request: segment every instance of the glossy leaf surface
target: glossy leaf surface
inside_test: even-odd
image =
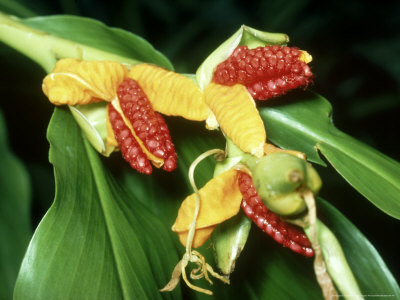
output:
[[[36,230],[22,265],[16,286],[15,299],[59,299],[66,295],[71,299],[80,297],[83,290],[87,299],[117,299],[121,298],[134,299],[160,299],[161,295],[158,290],[167,282],[175,262],[178,258],[168,230],[161,222],[130,193],[121,186],[104,168],[96,152],[82,136],[78,127],[68,111],[57,108],[49,125],[48,136],[51,145],[50,160],[54,167],[56,182],[56,197],[52,206]],[[179,297],[179,289],[166,297]]]
[[[31,193],[29,177],[27,171],[20,161],[11,151],[8,144],[5,122],[0,111],[0,212],[0,299],[11,299],[14,285],[23,256],[31,234],[30,221],[30,199]]]
[[[321,164],[325,164],[318,155],[319,151],[345,179],[357,190],[375,205],[388,214],[400,220],[400,202],[398,198],[400,191],[400,163],[390,158],[365,144],[342,132],[333,125],[331,117],[332,113],[332,108],[329,102],[320,95],[310,92],[293,93],[283,98],[276,99],[272,104],[260,107],[260,112],[267,129],[267,136],[271,141],[284,148],[297,150],[306,153],[309,160]]]
[[[324,222],[332,231],[341,243],[349,264],[355,276],[362,293],[366,298],[367,294],[371,297],[389,297],[400,298],[400,289],[398,284],[388,268],[374,247],[356,227],[341,213],[325,200],[319,198],[318,207],[320,216]]]

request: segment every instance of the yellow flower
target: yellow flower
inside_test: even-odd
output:
[[[121,108],[117,93],[119,87],[125,79],[130,78],[136,81],[147,97],[154,111],[170,116],[180,116],[189,120],[200,121],[206,120],[208,129],[215,129],[219,126],[227,137],[231,139],[242,151],[250,153],[258,157],[262,156],[266,135],[265,129],[254,102],[244,86],[240,85],[231,86],[224,86],[211,82],[203,92],[192,78],[146,63],[135,65],[129,68],[117,62],[105,61],[82,61],[74,59],[62,59],[56,65],[53,71],[45,77],[42,87],[44,92],[52,103],[56,105],[68,105],[77,107],[103,101],[108,102],[119,114],[138,144],[143,156],[150,160],[157,167],[164,166],[165,158],[156,156],[146,145],[132,126],[133,120],[129,120]],[[104,128],[107,128],[104,140],[104,146],[101,151],[103,155],[108,155],[115,149],[121,148],[125,158],[129,161],[129,155],[121,147],[116,139],[114,130],[108,117],[104,120]],[[151,171],[150,164],[145,169],[132,166],[147,174]]]
[[[201,202],[196,224],[194,237],[192,246],[196,248],[200,247],[211,235],[216,226],[226,220],[234,216],[239,212],[242,196],[238,186],[238,174],[236,170],[231,169],[210,180],[203,188],[199,190],[199,195]],[[173,231],[177,233],[182,244],[186,245],[187,236],[193,219],[196,203],[196,194],[194,193],[187,197],[183,202],[178,212],[178,216],[172,228]]]
[[[155,167],[162,167],[168,171],[172,171],[176,166],[176,154],[165,123],[162,118],[157,112],[167,115],[180,116],[190,120],[204,121],[211,112],[203,100],[203,94],[192,80],[184,76],[153,65],[141,64],[134,66],[130,69],[120,63],[108,61],[82,61],[74,59],[62,59],[56,65],[53,71],[44,78],[42,88],[50,101],[56,105],[86,105],[103,101],[107,102],[107,110],[104,110],[103,127],[106,132],[104,140],[105,146],[101,153],[107,155],[115,148],[119,147],[125,159],[138,171],[149,174],[152,170],[149,160]],[[135,109],[141,112],[135,115]]]
[[[158,67],[146,64],[140,64],[133,67],[129,73],[130,77],[140,82],[142,87],[145,92],[154,101],[151,101],[154,109],[164,114],[173,116],[180,115],[185,117],[186,119],[199,121],[207,119],[207,127],[210,129],[216,129],[219,125],[225,134],[241,149],[256,156],[260,157],[263,152],[263,146],[266,140],[266,134],[264,125],[252,98],[243,85],[227,86],[210,83],[203,93],[198,87],[188,89],[189,86],[192,87],[194,82],[190,79],[181,75],[163,69]]]
[[[216,226],[234,216],[239,212],[242,199],[242,195],[239,189],[238,183],[239,171],[233,168],[231,168],[208,181],[207,184],[198,191],[198,196],[201,202],[196,221],[196,225],[193,240],[192,247],[197,248],[203,245],[210,237]],[[184,199],[179,209],[176,220],[172,227],[172,231],[177,233],[181,243],[185,246],[187,243],[187,238],[194,216],[196,204],[196,193],[193,193]],[[306,159],[305,154],[294,150],[284,150],[277,147],[272,144],[267,143],[263,145],[263,156],[278,152],[290,154],[304,160]]]

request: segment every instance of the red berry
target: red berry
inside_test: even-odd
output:
[[[161,115],[155,112],[152,107],[150,102],[137,82],[133,79],[127,78],[119,86],[117,92],[119,103],[123,115],[122,117],[113,106],[109,104],[109,118],[117,141],[124,157],[130,163],[133,168],[137,169],[141,172],[148,174],[152,173],[152,169],[147,156],[151,157],[150,152],[153,156],[153,160],[159,159],[162,164],[163,161],[163,169],[167,171],[173,171],[177,166],[177,156],[166,124]],[[129,127],[125,122],[129,123]]]
[[[314,254],[311,244],[301,228],[281,220],[279,216],[270,210],[264,205],[255,188],[251,176],[241,171],[238,180],[239,184],[239,188],[242,194],[243,198],[241,206],[246,215],[259,227],[276,241],[284,246],[289,248],[293,251],[308,257],[312,257]]]
[[[167,152],[165,141],[165,135],[161,131],[158,119],[149,101],[140,86],[135,80],[128,78],[123,81],[118,88],[117,92],[120,106],[124,115],[130,122],[134,131],[139,139],[143,142],[144,146],[154,155],[160,158],[166,158]]]
[[[160,131],[163,135],[166,148],[166,156],[165,154],[163,169],[166,171],[170,171],[174,170],[177,166],[177,157],[172,140],[170,136],[169,130],[165,121],[161,115],[162,114],[160,114],[156,112],[155,114],[157,118],[158,123],[160,127]]]
[[[213,82],[224,85],[233,85],[238,83],[245,85],[254,99],[263,100],[284,94],[288,91],[302,86],[306,86],[312,81],[313,75],[308,65],[300,59],[301,51],[296,48],[273,46],[258,47],[254,49],[248,49],[246,45],[237,47],[228,59],[218,65],[214,73]]]
[[[130,163],[131,167],[137,170],[142,173],[148,174],[152,174],[152,169],[151,165],[142,149],[131,132],[128,126],[125,124],[123,119],[113,106],[110,103],[108,106],[108,113],[109,119],[113,129],[114,135],[116,139],[121,150],[121,152],[125,160]]]

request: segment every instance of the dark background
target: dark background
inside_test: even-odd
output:
[[[232,1],[226,0],[208,1],[194,0],[156,1],[146,0],[129,1],[117,0],[103,2],[92,0],[46,0],[24,1],[13,1],[27,8],[19,17],[29,17],[37,15],[70,14],[94,18],[108,25],[125,29],[143,37],[169,58],[178,72],[193,73],[210,52],[233,33],[243,24],[265,31],[287,33],[290,37],[290,45],[304,49],[313,55],[312,70],[315,75],[314,85],[310,88],[326,97],[333,105],[335,125],[339,128],[395,159],[400,160],[399,130],[400,126],[400,1],[364,1],[360,0],[318,1],[309,0],[289,1],[278,0],[270,1]],[[32,227],[36,226],[53,199],[54,193],[52,168],[48,161],[48,144],[45,137],[47,125],[53,109],[41,92],[41,81],[45,74],[38,66],[6,46],[0,44],[0,81],[1,95],[0,108],[6,119],[12,149],[22,160],[27,167],[31,176],[34,197],[32,208]],[[381,212],[355,191],[338,175],[330,168],[317,167],[325,183],[321,195],[341,210],[362,231],[378,250],[397,279],[400,274],[400,259],[393,243],[399,236],[399,222]],[[15,9],[0,2],[0,10],[14,14]]]

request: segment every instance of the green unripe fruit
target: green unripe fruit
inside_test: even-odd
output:
[[[261,195],[261,198],[268,208],[274,212],[278,214],[286,216],[295,215],[302,213],[306,209],[306,205],[304,199],[296,192],[291,192],[291,193],[269,197],[265,200]]]
[[[313,167],[305,161],[297,157],[287,153],[277,152],[263,157],[250,167],[252,172],[253,181],[258,193],[266,206],[277,214],[284,215],[293,215],[301,213],[306,209],[306,205],[301,195],[301,190],[310,189],[313,193],[317,193],[321,186],[321,179]]]
[[[261,194],[265,194],[269,197],[270,196],[291,192],[295,190],[300,186],[302,181],[304,180],[306,168],[304,161],[292,155],[284,153],[273,153],[258,160],[252,172],[253,180],[258,192]]]

